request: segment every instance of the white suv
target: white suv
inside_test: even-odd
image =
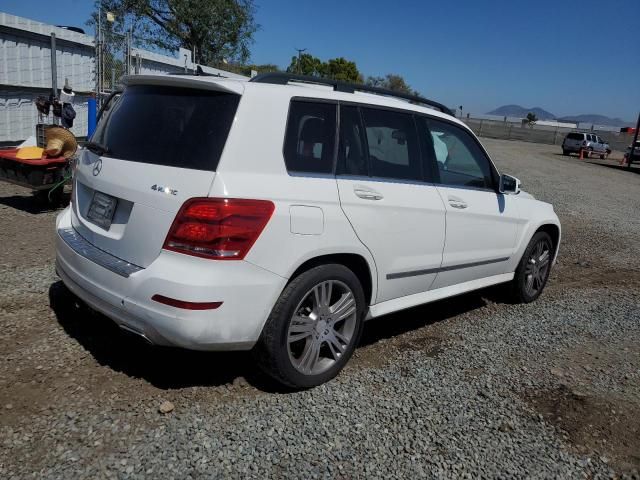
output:
[[[75,165],[72,204],[57,217],[57,272],[68,288],[87,304],[152,343],[202,350],[253,349],[260,367],[283,384],[303,389],[333,378],[347,362],[359,340],[365,320],[499,283],[507,283],[513,300],[527,303],[537,298],[545,286],[560,243],[560,225],[552,206],[520,191],[518,179],[499,173],[475,135],[441,105],[429,100],[378,89],[285,74],[264,74],[248,82],[200,76],[130,76],[124,80],[125,89],[103,112],[96,131]]]

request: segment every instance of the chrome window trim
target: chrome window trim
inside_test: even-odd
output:
[[[335,176],[336,179],[345,180],[359,181],[364,182],[374,182],[396,184],[406,184],[424,186],[431,186],[433,187],[437,185],[431,182],[416,180],[408,179],[404,179],[381,177],[372,177],[360,175],[346,174],[339,174]]]
[[[135,273],[144,269],[112,255],[96,247],[83,238],[73,227],[67,227],[58,229],[58,234],[71,249],[81,256],[121,276],[126,278]]]

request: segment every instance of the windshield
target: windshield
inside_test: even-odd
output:
[[[212,91],[163,86],[134,85],[127,88],[115,104],[105,111],[91,140],[107,148],[105,156],[136,162],[203,170],[215,171],[232,123],[240,97],[234,94]]]

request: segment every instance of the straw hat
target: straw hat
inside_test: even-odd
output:
[[[50,157],[57,157],[61,156],[65,158],[70,158],[76,151],[78,145],[74,135],[68,130],[61,127],[54,126],[45,129],[46,146],[45,149],[46,154]]]

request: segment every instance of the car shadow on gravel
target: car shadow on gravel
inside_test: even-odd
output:
[[[16,195],[0,197],[0,204],[4,205],[11,208],[35,215],[58,210],[67,205],[69,200],[69,195],[65,193],[63,199],[60,203],[56,204],[49,202],[44,198],[31,193],[23,195]]]
[[[632,168],[630,169],[626,166],[616,165],[597,163],[599,162],[589,162],[589,163],[603,167],[606,167],[615,170],[632,173],[639,174],[640,174],[640,169],[636,164],[632,164]]]
[[[158,388],[167,390],[198,386],[219,386],[234,383],[235,379],[243,378],[252,386],[262,391],[284,393],[289,391],[259,372],[249,352],[200,352],[176,348],[153,346],[135,335],[123,331],[112,321],[105,316],[92,310],[78,300],[62,282],[58,281],[49,287],[50,305],[64,331],[91,354],[99,364],[134,378],[141,378]],[[375,365],[374,357],[381,357],[374,344],[383,340],[389,340],[438,322],[484,306],[488,303],[487,298],[499,297],[487,289],[403,311],[366,322],[359,352],[365,357],[373,356],[371,362],[364,360],[365,364]],[[397,342],[396,348],[423,348],[434,353],[439,351],[441,340],[433,338],[431,333],[425,332],[404,341]]]
[[[112,321],[102,314],[93,311],[79,301],[59,280],[50,286],[49,293],[50,305],[56,316],[59,323],[68,335],[82,345],[95,359],[99,364],[131,377],[144,379],[154,386],[163,390],[177,389],[194,386],[217,386],[232,383],[236,378],[243,377],[257,388],[270,389],[266,379],[257,379],[252,371],[250,355],[246,352],[200,352],[176,348],[153,346],[146,343],[143,339],[122,330]]]
[[[365,346],[384,340],[394,338],[410,332],[414,332],[422,328],[485,306],[489,297],[493,301],[500,301],[498,292],[487,290],[482,290],[458,296],[423,305],[367,321],[364,330],[360,345]]]

